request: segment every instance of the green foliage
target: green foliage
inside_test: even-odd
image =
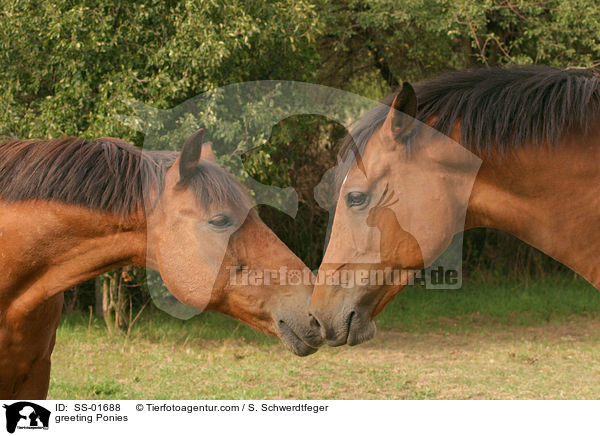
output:
[[[328,61],[321,71],[321,78],[329,83],[340,86],[349,86],[349,79],[365,71],[379,70],[384,83],[397,83],[401,80],[418,80],[435,75],[442,71],[461,69],[481,64],[490,65],[512,63],[537,63],[561,67],[587,67],[600,64],[600,6],[596,0],[576,0],[572,1],[550,0],[539,1],[523,0],[350,0],[322,0],[321,7],[328,31],[323,39],[322,51]]]
[[[273,79],[309,80],[315,73],[318,62],[316,43],[319,27],[314,6],[305,0],[251,1],[170,1],[152,0],[129,2],[110,0],[83,1],[61,0],[54,2],[40,1],[2,0],[0,18],[0,105],[0,134],[28,137],[52,137],[62,135],[117,136],[132,140],[136,135],[121,124],[116,114],[125,115],[132,111],[125,103],[132,98],[151,106],[166,109],[207,90],[230,83],[250,80]]]

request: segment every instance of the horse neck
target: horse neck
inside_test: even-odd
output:
[[[499,229],[510,233],[573,269],[595,286],[600,289],[600,271],[598,259],[600,255],[600,149],[598,130],[585,137],[572,137],[564,140],[554,148],[535,146],[521,148],[502,157],[496,156],[483,157],[483,162],[473,187],[466,218],[466,228],[487,227]]]
[[[2,293],[2,305],[16,303],[25,310],[31,308],[76,285],[110,270],[130,264],[146,265],[146,226],[143,212],[124,220],[110,213],[94,211],[83,207],[39,200],[30,202],[3,204],[0,219],[0,237],[2,256],[0,265],[7,274],[0,278],[0,289]]]

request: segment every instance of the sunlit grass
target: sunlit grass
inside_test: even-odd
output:
[[[71,313],[64,317],[58,333],[50,391],[50,398],[132,399],[136,398],[209,399],[270,398],[420,399],[425,398],[597,398],[600,393],[600,294],[585,282],[567,277],[527,284],[473,283],[454,291],[431,291],[415,288],[403,292],[378,318],[379,332],[374,340],[356,347],[324,348],[314,355],[302,358],[291,355],[278,341],[221,315],[208,312],[188,321],[174,319],[156,310],[146,312],[128,335],[108,335],[101,320]]]
[[[600,292],[584,280],[570,275],[563,275],[542,279],[522,281],[481,278],[465,279],[461,289],[453,290],[429,290],[422,287],[410,287],[399,294],[377,318],[378,327],[386,329],[393,328],[405,331],[429,331],[433,329],[448,331],[462,330],[485,324],[498,325],[543,325],[549,322],[558,322],[568,320],[574,315],[593,317],[600,316]]]

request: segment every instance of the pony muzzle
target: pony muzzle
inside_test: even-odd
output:
[[[315,353],[323,343],[323,341],[318,327],[312,319],[307,315],[305,320],[300,324],[296,321],[292,319],[284,319],[283,317],[276,319],[276,326],[278,335],[284,344],[290,351],[299,356],[306,356]]]
[[[345,345],[354,346],[370,339],[376,334],[376,327],[374,322],[371,318],[371,314],[372,310],[359,306],[343,308],[332,316],[327,313],[314,308],[311,311],[311,315],[319,326],[321,335],[327,345],[334,347]]]

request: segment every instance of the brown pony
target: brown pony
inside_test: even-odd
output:
[[[202,135],[198,131],[186,141],[180,156],[175,152],[145,152],[118,139],[104,138],[92,141],[74,138],[54,140],[12,140],[0,145],[0,388],[1,399],[45,398],[49,385],[50,359],[60,318],[64,291],[104,272],[126,265],[146,266],[159,271],[169,290],[181,301],[191,306],[219,311],[270,334],[278,335],[295,354],[304,355],[314,352],[323,340],[308,322],[307,309],[312,288],[304,285],[290,285],[275,278],[266,286],[230,280],[232,266],[236,272],[245,266],[254,270],[285,268],[302,272],[307,268],[261,221],[240,184],[212,161],[210,145],[202,143]],[[210,256],[218,246],[224,247],[218,258],[211,260]]]
[[[416,92],[407,82],[393,99],[366,116],[346,144],[345,151],[355,150],[356,160],[343,170],[329,244],[319,274],[329,271],[394,268],[413,270],[429,266],[445,251],[454,235],[464,229],[487,227],[499,229],[510,233],[573,269],[600,290],[600,78],[591,72],[579,70],[564,71],[540,66],[515,66],[458,72],[416,85]],[[320,324],[323,336],[329,345],[356,344],[371,338],[375,332],[374,318],[406,284],[366,282],[346,289],[319,280],[314,290],[310,310]],[[356,235],[373,234],[375,227],[379,233],[357,248]],[[431,127],[444,134],[422,136]],[[362,261],[372,254],[379,256],[375,262]],[[474,160],[466,156],[467,150],[473,153]],[[455,141],[443,140],[445,134]]]

